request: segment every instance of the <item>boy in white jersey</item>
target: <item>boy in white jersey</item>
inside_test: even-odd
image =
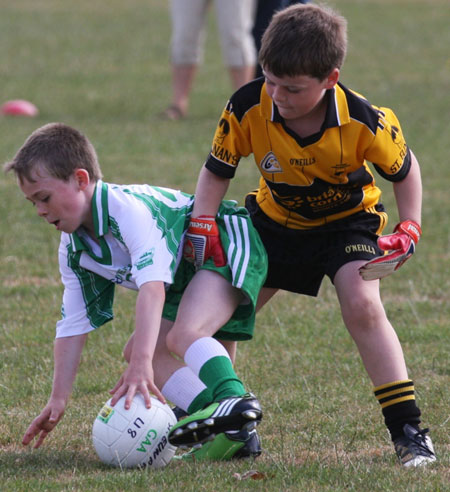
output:
[[[216,218],[224,250],[200,268],[185,260],[181,250],[190,219],[194,197],[179,191],[145,185],[114,185],[103,182],[95,150],[87,138],[75,129],[59,123],[52,123],[39,128],[29,137],[11,162],[5,165],[5,171],[14,170],[20,189],[36,208],[37,213],[61,232],[59,263],[64,288],[62,318],[57,324],[54,351],[54,375],[52,392],[46,406],[30,425],[22,440],[27,445],[37,436],[35,447],[39,447],[62,417],[74,382],[83,346],[89,333],[113,318],[112,309],[115,284],[137,290],[135,329],[124,350],[128,366],[111,392],[113,405],[125,394],[125,408],[129,408],[135,393],[140,392],[149,408],[151,392],[164,403],[165,397],[190,414],[172,428],[169,439],[173,445],[190,447],[208,442],[207,449],[212,448],[217,434],[225,456],[231,457],[256,438],[253,428],[261,421],[262,413],[258,400],[247,392],[235,373],[227,349],[218,340],[246,340],[252,337],[256,299],[266,275],[267,263],[264,249],[245,209],[224,201]],[[198,229],[207,230],[216,225],[213,217],[202,217],[196,221]],[[258,446],[250,446],[250,455],[259,455]],[[215,458],[223,457],[216,449],[213,453]],[[178,355],[185,363],[174,358],[171,353]]]

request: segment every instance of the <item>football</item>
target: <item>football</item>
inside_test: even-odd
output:
[[[141,394],[136,394],[128,411],[124,409],[125,396],[120,399],[113,408],[110,404],[111,398],[106,402],[98,414],[94,422],[92,431],[93,445],[101,461],[109,465],[126,468],[144,467],[159,468],[166,466],[175,454],[176,448],[170,444],[167,437],[170,430],[177,420],[170,407],[153,397],[151,399],[151,408],[147,409]]]

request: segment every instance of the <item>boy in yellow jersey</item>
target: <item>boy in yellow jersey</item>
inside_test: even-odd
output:
[[[419,426],[421,413],[415,402],[413,382],[409,379],[401,346],[394,330],[386,316],[379,294],[379,279],[393,272],[411,256],[420,237],[421,203],[422,191],[419,164],[404,140],[399,122],[391,109],[371,105],[364,97],[341,84],[338,76],[346,53],[346,20],[327,6],[298,4],[275,14],[263,38],[259,59],[265,75],[238,90],[227,103],[217,126],[211,151],[200,173],[192,217],[215,214],[242,157],[252,154],[261,175],[258,189],[247,196],[246,206],[268,252],[269,264],[268,276],[259,298],[260,308],[280,289],[316,297],[324,275],[328,276],[335,286],[344,322],[355,342],[372,383],[398,456],[404,466],[424,465],[436,460],[430,437]],[[400,220],[390,235],[380,236],[388,219],[380,200],[381,192],[367,163],[371,162],[379,175],[392,182]],[[214,246],[206,255],[215,254]]]

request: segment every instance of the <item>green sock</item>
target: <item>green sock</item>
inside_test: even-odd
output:
[[[227,357],[223,356],[217,356],[208,360],[201,368],[199,374],[200,379],[212,393],[213,401],[218,401],[224,398],[234,396],[240,396],[246,393],[246,391],[242,383],[234,371],[231,360]]]
[[[213,401],[212,393],[208,387],[196,396],[189,406],[187,410],[188,414],[191,414],[195,412],[204,408]]]

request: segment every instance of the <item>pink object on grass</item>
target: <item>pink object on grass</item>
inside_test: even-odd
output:
[[[3,104],[0,109],[1,114],[6,115],[17,115],[33,117],[38,114],[38,110],[36,106],[32,103],[28,101],[18,99],[20,100],[14,100],[8,101]]]

